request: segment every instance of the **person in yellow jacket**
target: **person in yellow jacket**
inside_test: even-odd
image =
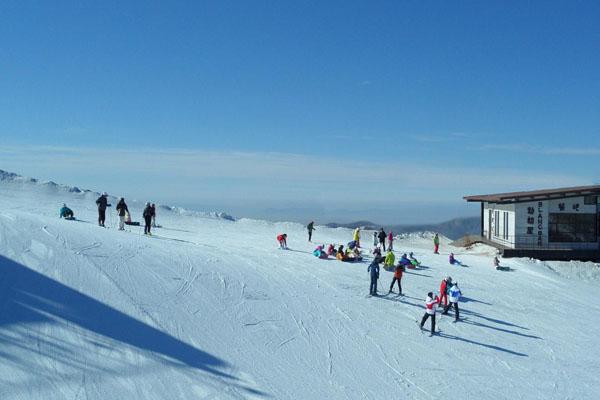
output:
[[[359,247],[360,247],[360,228],[357,227],[354,231],[353,238],[353,239],[356,243],[356,246]]]
[[[384,263],[384,267],[382,267],[386,270],[393,270],[395,261],[395,256],[393,252],[392,251],[388,251],[385,258]]]

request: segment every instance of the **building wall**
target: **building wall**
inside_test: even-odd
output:
[[[516,235],[515,230],[515,214],[516,204],[496,204],[484,203],[484,236],[491,239],[493,241],[509,248],[514,248]]]
[[[575,243],[549,242],[549,213],[565,213],[592,214],[597,216],[598,210],[598,205],[585,205],[583,196],[574,198],[567,198],[519,203],[514,204],[515,208],[515,233],[514,248],[578,249],[585,250],[599,248],[598,242],[588,243]]]

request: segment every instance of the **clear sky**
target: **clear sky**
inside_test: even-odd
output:
[[[432,222],[478,212],[461,201],[462,195],[600,182],[600,2],[594,1],[235,1],[180,2],[4,1],[0,10],[0,169],[116,194],[202,209],[221,209],[234,215],[302,220],[316,217],[322,222],[362,219],[396,223]]]

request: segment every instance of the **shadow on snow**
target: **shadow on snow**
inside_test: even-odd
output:
[[[27,362],[34,365],[28,358],[19,359],[17,354],[9,354],[6,349],[10,346],[52,359],[68,367],[104,371],[108,368],[88,364],[78,352],[77,344],[68,343],[59,337],[47,335],[47,330],[39,328],[40,324],[64,325],[66,329],[76,331],[81,340],[92,345],[100,351],[119,353],[119,348],[110,341],[117,341],[148,353],[147,357],[153,357],[175,366],[188,367],[204,371],[229,384],[255,394],[264,395],[264,393],[242,386],[237,378],[220,370],[231,366],[224,361],[123,313],[86,295],[0,255],[0,341],[2,348],[0,355],[5,361],[15,363],[16,367],[30,373],[38,373],[28,369]],[[83,331],[77,331],[77,327],[104,337],[106,341]],[[32,342],[36,342],[35,346],[28,346]],[[110,367],[111,372],[115,372],[114,368]]]

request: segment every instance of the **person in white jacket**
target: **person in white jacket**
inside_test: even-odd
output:
[[[426,311],[421,321],[420,326],[422,330],[427,319],[431,317],[431,335],[435,334],[435,321],[437,305],[439,304],[440,300],[438,296],[434,296],[432,292],[429,292],[425,301]]]
[[[448,291],[448,298],[449,302],[443,310],[442,315],[447,315],[450,307],[454,306],[455,312],[455,323],[459,318],[459,308],[458,304],[460,297],[462,294],[458,286],[457,282],[453,282],[452,285]]]

